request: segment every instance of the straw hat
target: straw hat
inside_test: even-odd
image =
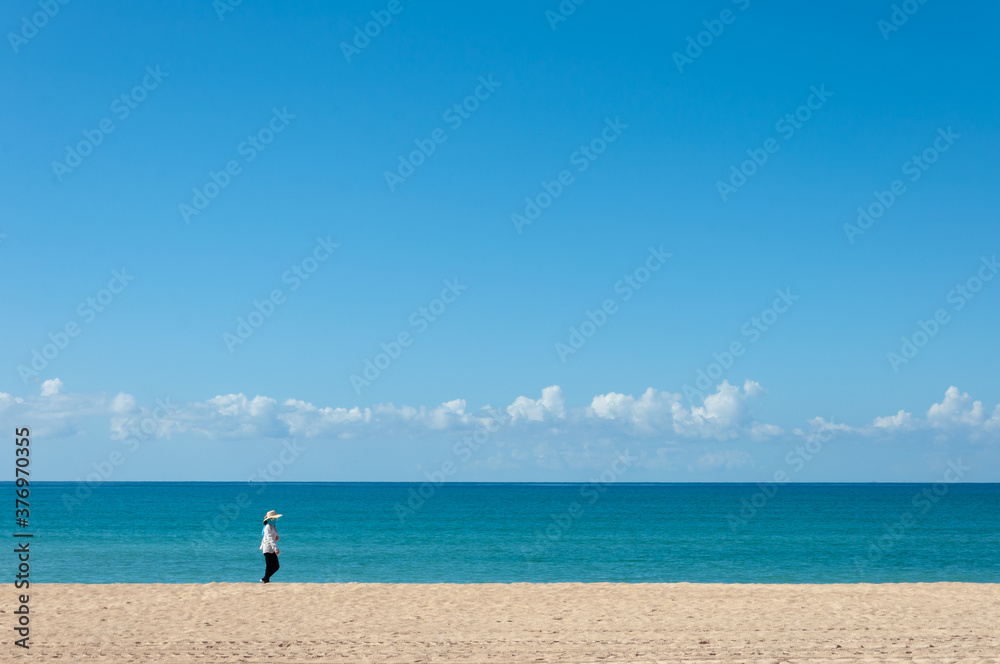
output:
[[[265,520],[274,519],[280,518],[283,515],[276,513],[275,509],[268,511],[264,518]]]

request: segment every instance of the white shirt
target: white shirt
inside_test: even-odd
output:
[[[259,548],[265,553],[275,553],[277,549],[276,545],[277,535],[275,526],[271,524],[266,524],[263,529],[262,536],[262,542]]]

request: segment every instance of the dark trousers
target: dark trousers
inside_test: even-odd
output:
[[[278,571],[279,567],[278,556],[273,553],[264,553],[266,564],[266,569],[265,574],[262,580],[266,583],[269,582],[271,576]]]

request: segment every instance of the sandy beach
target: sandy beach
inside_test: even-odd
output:
[[[133,662],[139,661],[262,662],[855,662],[1000,662],[1000,584],[770,585],[661,584],[491,584],[475,585],[273,584],[127,584],[105,585],[57,584],[31,586],[31,654],[6,642],[3,660]],[[0,611],[5,626],[14,623],[10,599]]]

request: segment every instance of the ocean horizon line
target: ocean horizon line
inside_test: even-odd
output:
[[[396,485],[421,485],[425,484],[459,486],[584,486],[597,483],[607,486],[754,486],[762,484],[776,484],[780,486],[867,486],[872,485],[913,486],[930,485],[941,483],[940,481],[911,481],[905,482],[883,481],[822,481],[800,482],[793,481],[777,482],[770,480],[679,482],[628,482],[624,481],[604,482],[597,480],[556,482],[552,481],[512,481],[506,482],[486,481],[438,482],[430,480],[356,481],[306,481],[274,480],[263,482],[228,480],[102,480],[98,482],[88,482],[84,480],[33,480],[32,485],[114,484],[119,485],[146,484],[257,484],[268,485],[272,484],[293,485],[368,485],[373,486]],[[949,483],[949,486],[965,485],[1000,486],[1000,482],[964,481]],[[14,485],[16,481],[2,480],[0,485]]]

